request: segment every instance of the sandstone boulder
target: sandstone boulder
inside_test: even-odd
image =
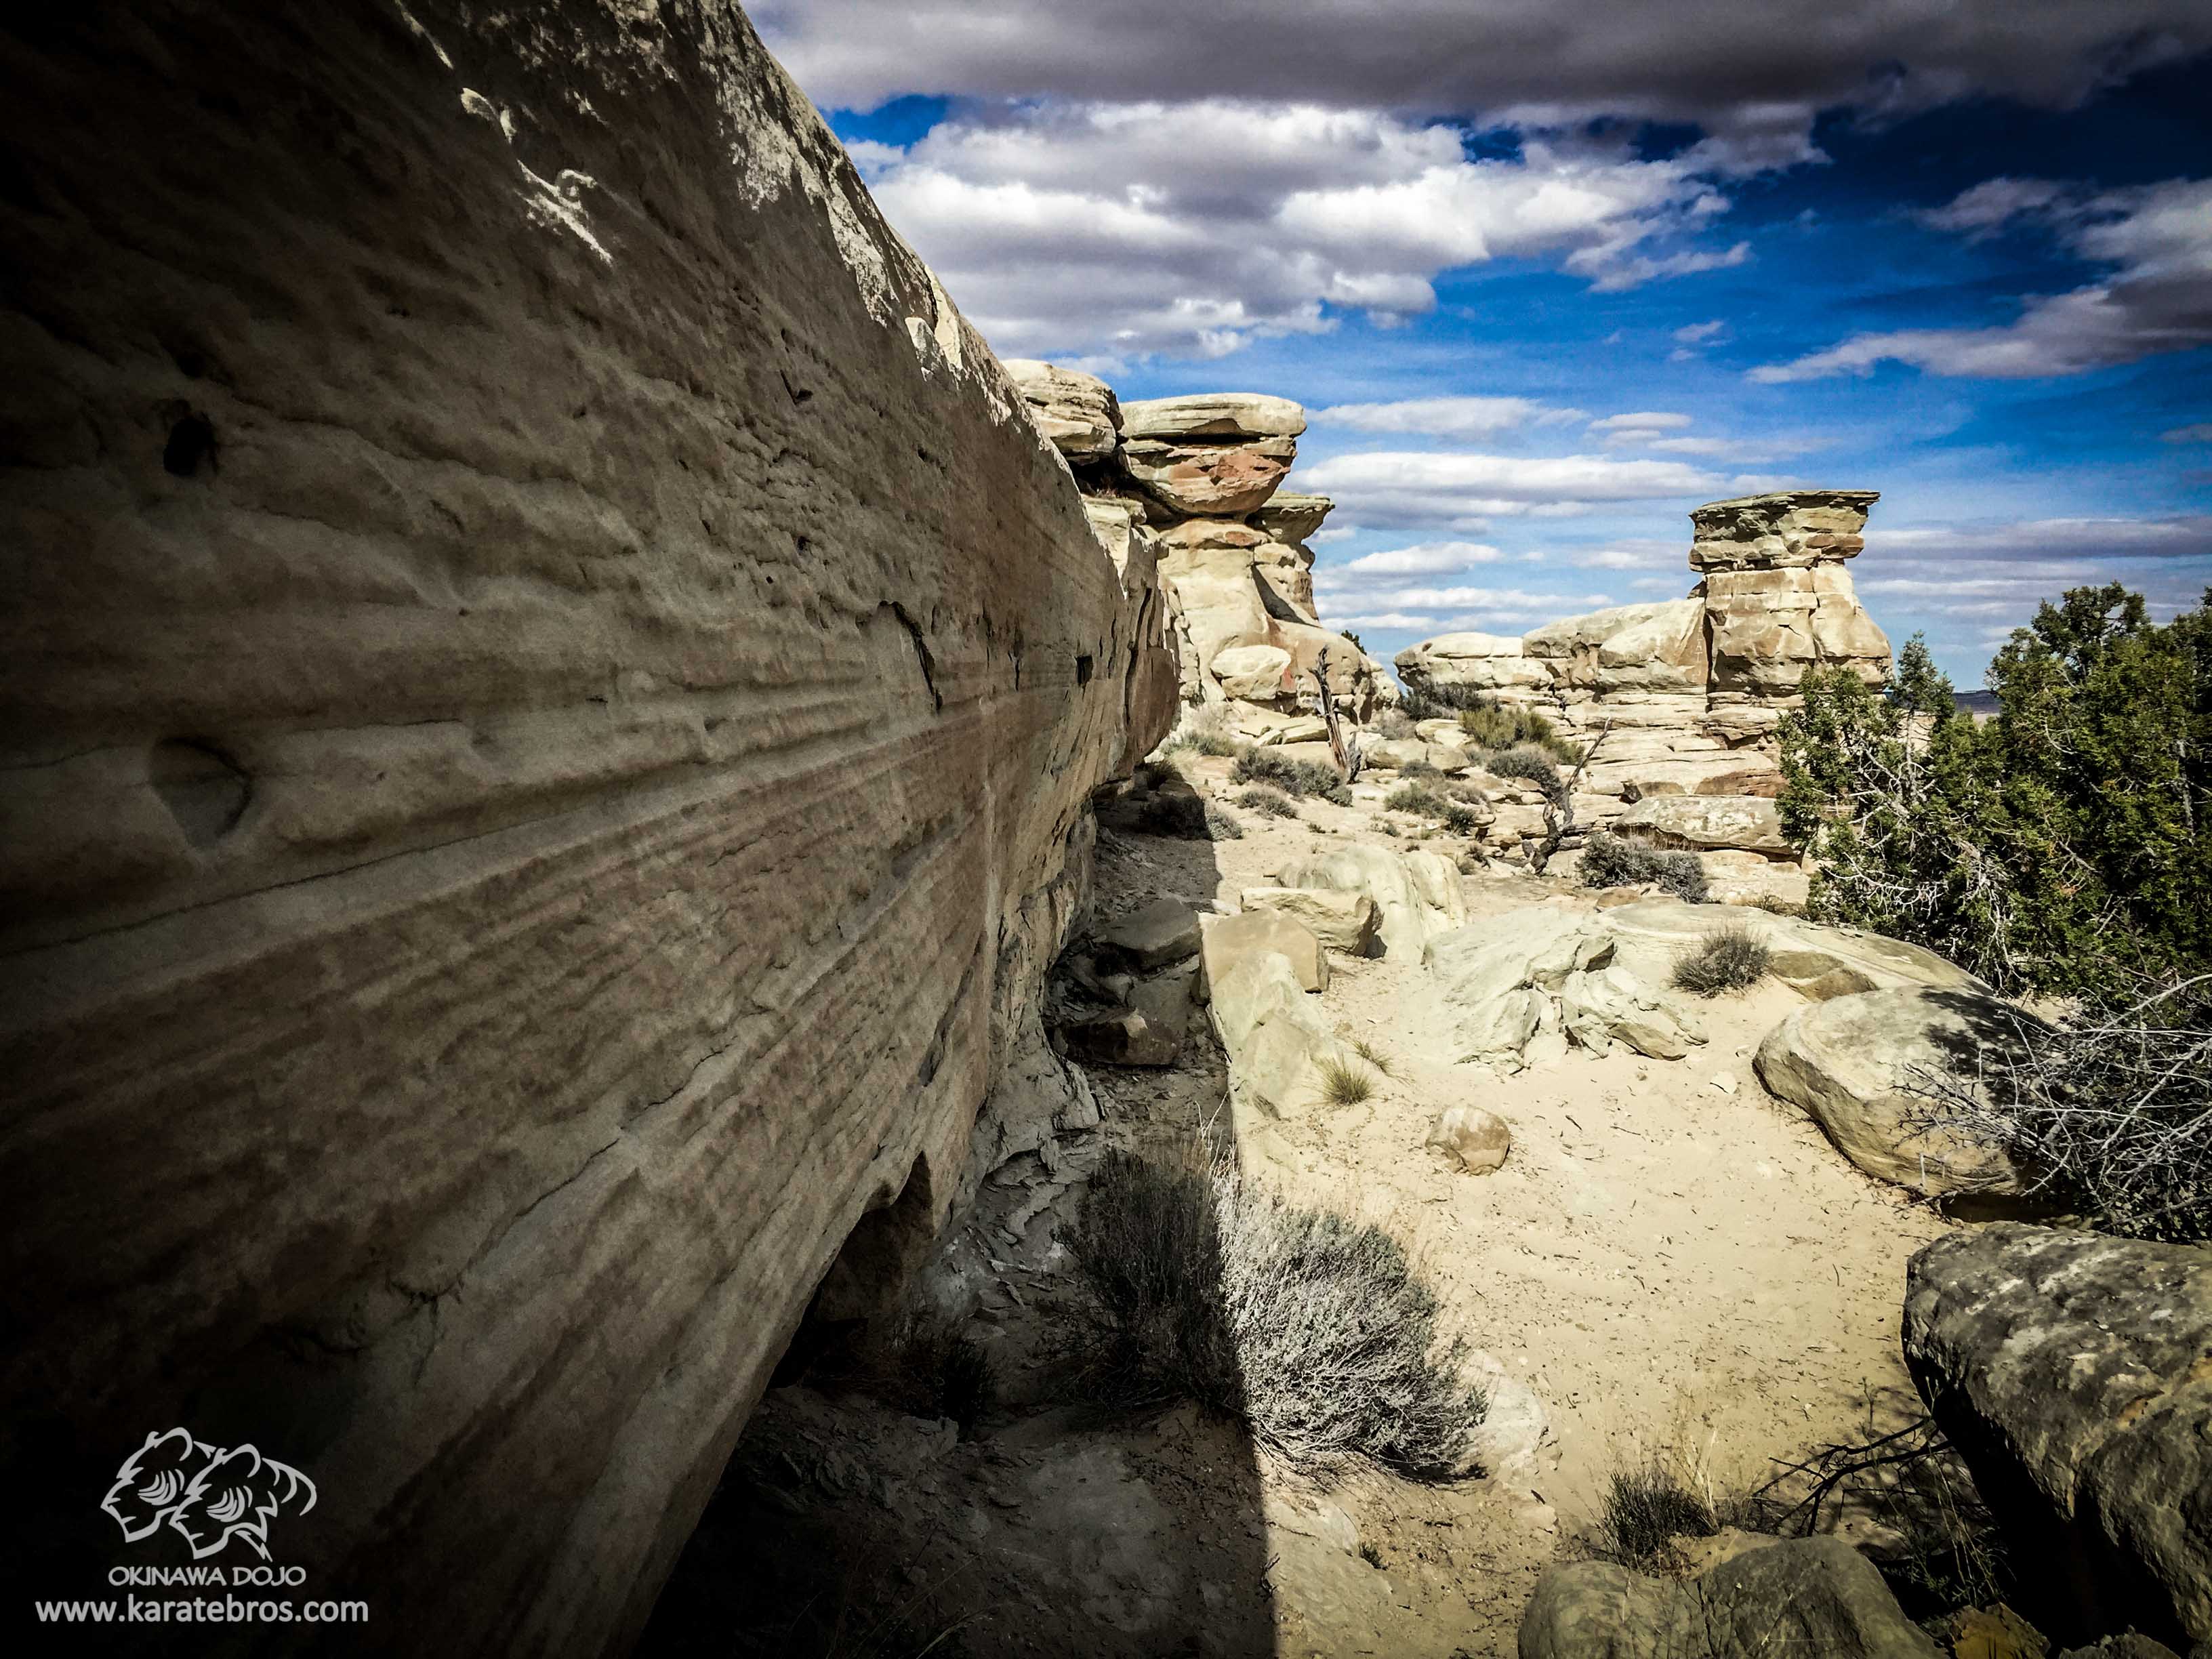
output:
[[[1097,955],[1104,967],[1147,972],[1195,955],[1200,949],[1201,939],[1199,914],[1188,902],[1174,898],[1162,898],[1102,928],[1096,937]]]
[[[1770,976],[1815,1001],[1873,990],[1917,987],[1989,994],[1989,988],[1971,974],[1923,947],[1863,931],[1771,915],[1755,918],[1751,925],[1771,951]],[[1606,912],[1605,925],[1617,944],[1618,959],[1643,979],[1663,984],[1678,957],[1721,927],[1745,925],[1746,917],[1720,904],[1692,905],[1668,897],[1652,897]]]
[[[1686,1581],[1650,1578],[1606,1562],[1582,1561],[1553,1565],[1541,1577],[1519,1626],[1519,1659],[1769,1659],[1779,1654],[1833,1659],[1937,1659],[1935,1644],[1902,1611],[1877,1571],[1847,1544],[1832,1535],[1789,1540],[1748,1552]]]
[[[1132,439],[1189,440],[1295,439],[1307,428],[1304,408],[1291,399],[1261,394],[1221,392],[1133,401],[1122,406],[1122,430]]]
[[[1447,898],[1439,877],[1428,866],[1412,866],[1407,859],[1370,844],[1352,843],[1299,859],[1279,874],[1282,886],[1327,889],[1368,896],[1377,908],[1379,936],[1386,951],[1418,958],[1428,939],[1455,926],[1449,905],[1431,901]]]
[[[9,550],[0,767],[36,807],[0,842],[0,1073],[10,1080],[0,1188],[10,1249],[0,1433],[23,1489],[97,1495],[157,1424],[295,1465],[323,1494],[270,1540],[323,1593],[371,1599],[379,1651],[592,1655],[628,1650],[816,1290],[833,1276],[849,1307],[895,1286],[995,1156],[1097,1119],[1096,1100],[1047,1044],[1039,994],[1086,890],[1091,791],[1154,742],[1132,673],[1160,649],[1018,391],[872,200],[842,148],[734,6],[210,6],[151,0],[11,35],[0,124],[8,194],[0,542]],[[118,1558],[115,1524],[89,1500],[30,1505],[58,1584],[100,1580]]]
[[[1941,1238],[1916,1255],[1909,1268],[1903,1333],[1905,1357],[1921,1393],[2010,1536],[2025,1585],[2041,1597],[2021,1606],[2044,1629],[2070,1644],[2132,1626],[2178,1649],[2212,1641],[2212,1249],[2003,1223]]]
[[[1206,985],[1217,984],[1249,956],[1272,951],[1285,959],[1303,991],[1317,992],[1326,990],[1330,975],[1327,957],[1316,935],[1295,917],[1278,912],[1260,909],[1230,916],[1207,916],[1200,957]]]
[[[1796,1011],[1766,1036],[1754,1057],[1757,1073],[1771,1092],[1805,1111],[1852,1162],[1869,1173],[1929,1196],[1969,1194],[2013,1194],[2021,1191],[2021,1179],[2001,1150],[1966,1139],[1954,1131],[1921,1127],[1929,1104],[1911,1091],[1915,1080],[1947,1076],[1954,1064],[1972,1067],[1982,1053],[2016,1044],[2016,1021],[2027,1018],[1998,1000],[1966,991],[1915,988],[1844,995]]]
[[[1121,413],[1114,390],[1097,376],[1033,360],[1009,359],[1003,364],[1023,398],[1037,428],[1073,461],[1096,461],[1111,457],[1118,443]]]
[[[1458,1104],[1443,1109],[1430,1133],[1426,1144],[1439,1149],[1463,1171],[1474,1174],[1487,1174],[1502,1166],[1512,1145],[1510,1129],[1503,1119],[1480,1107]]]
[[[1726,849],[1755,852],[1783,858],[1796,856],[1784,833],[1775,799],[1763,795],[1703,795],[1656,794],[1639,799],[1616,820],[1613,829],[1628,839],[1654,847],[1697,851]]]
[[[1318,531],[1335,502],[1326,495],[1279,491],[1251,516],[1253,524],[1273,538],[1287,544],[1304,544]]]
[[[1400,652],[1395,664],[1406,685],[1413,691],[1430,694],[1460,690],[1483,691],[1549,685],[1553,678],[1549,663],[1525,653],[1521,638],[1470,632],[1440,635]]]
[[[1554,684],[1601,691],[1702,690],[1705,684],[1705,605],[1698,599],[1687,599],[1615,607],[1546,625],[1522,636],[1524,654],[1547,663]]]
[[[1296,442],[1289,437],[1264,438],[1237,444],[1166,441],[1131,436],[1121,446],[1122,468],[1148,495],[1174,513],[1234,518],[1254,512],[1269,500],[1296,457]]]
[[[1359,957],[1375,954],[1379,942],[1379,910],[1374,899],[1366,894],[1320,888],[1276,888],[1245,889],[1240,896],[1243,909],[1284,915],[1304,926],[1324,945]]]
[[[1269,539],[1255,550],[1254,570],[1263,605],[1272,617],[1283,620],[1318,626],[1311,572],[1315,559],[1312,551],[1298,544]]]
[[[1291,653],[1275,646],[1262,644],[1227,647],[1215,654],[1209,667],[1224,696],[1262,703],[1295,695],[1288,682],[1291,662]]]
[[[1238,1103],[1279,1118],[1310,1108],[1319,1099],[1317,1067],[1322,1059],[1337,1055],[1337,1048],[1316,1006],[1299,981],[1290,960],[1276,951],[1250,951],[1211,983],[1209,1012],[1229,1062],[1232,1094]]]

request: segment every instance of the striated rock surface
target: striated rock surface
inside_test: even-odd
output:
[[[2136,1628],[2179,1650],[2212,1641],[2212,1247],[2155,1243],[2004,1223],[1941,1239],[1916,1255],[1909,1270],[1903,1333],[1905,1354],[1920,1391],[2012,1539],[2023,1585],[2042,1599],[2022,1608],[2064,1644]]]
[[[1517,639],[1470,632],[1437,636],[1399,653],[1397,670],[1415,696],[1454,707],[1475,700],[1534,708],[1572,739],[1597,744],[1580,784],[1594,798],[1577,822],[1607,825],[1631,840],[1662,847],[1759,854],[1784,867],[1795,861],[1769,804],[1656,805],[1656,796],[1774,798],[1783,786],[1771,733],[1812,668],[1844,666],[1874,684],[1887,676],[1887,640],[1858,605],[1844,562],[1858,552],[1873,491],[1815,489],[1712,503],[1695,510],[1690,562],[1702,580],[1686,599],[1617,607],[1548,623]],[[1719,890],[1740,902],[1802,903],[1804,880],[1787,867],[1747,876],[1735,871]]]
[[[285,1522],[282,1552],[323,1595],[370,1596],[386,1650],[600,1654],[635,1633],[817,1283],[865,1310],[960,1201],[979,1147],[1021,1150],[1097,1109],[1044,1043],[1038,987],[1085,894],[1091,789],[1160,737],[1175,673],[1146,555],[1103,553],[1073,483],[986,347],[878,213],[837,143],[730,3],[659,9],[561,0],[517,15],[435,0],[267,14],[157,1],[58,18],[10,50],[0,402],[0,542],[12,550],[0,764],[8,769],[0,1194],[12,1241],[0,1382],[10,1461],[27,1490],[96,1492],[155,1424],[259,1449],[305,1471],[325,1500]],[[88,1504],[23,1507],[24,1560],[70,1584],[115,1559],[112,1526]]]
[[[1096,376],[1035,360],[1012,359],[1002,365],[1020,391],[1039,430],[1073,462],[1110,459],[1117,445],[1121,427],[1121,412],[1113,388]]]

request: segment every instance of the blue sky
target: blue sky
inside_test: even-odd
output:
[[[1799,483],[1881,489],[1856,575],[1864,603],[1895,640],[1923,629],[1962,687],[2040,598],[2086,581],[2124,580],[2170,612],[2212,583],[2212,126],[2200,88],[2212,62],[2212,10],[2166,0],[1815,5],[1787,0],[1694,0],[1633,10],[1600,0],[1402,0],[1389,11],[1321,0],[1221,0],[1202,10],[1149,0],[1051,9],[979,0],[797,0],[755,10],[764,34],[847,142],[883,206],[1000,351],[1092,368],[1127,398],[1225,388],[1291,396],[1310,411],[1294,483],[1337,497],[1316,575],[1325,620],[1355,629],[1378,655],[1461,628],[1512,634],[1572,611],[1686,592],[1687,510],[1704,500]]]

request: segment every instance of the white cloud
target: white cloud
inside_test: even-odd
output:
[[[2065,187],[2052,181],[1998,177],[1965,190],[1943,207],[1919,211],[1912,216],[1930,228],[1966,234],[1974,240],[1992,234],[2016,218],[2045,211],[2059,204],[2068,195]]]
[[[1678,568],[1686,573],[1690,538],[1686,530],[1680,538],[1671,541],[1653,538],[1622,538],[1601,548],[1567,554],[1567,562],[1579,568],[1613,569]]]
[[[1581,418],[1584,411],[1547,405],[1520,397],[1449,396],[1381,403],[1340,404],[1314,411],[1308,416],[1314,425],[1337,425],[1360,431],[1460,438],[1488,437],[1528,426],[1550,426]]]
[[[1480,564],[1497,562],[1504,556],[1497,547],[1486,544],[1456,540],[1423,544],[1361,556],[1336,568],[1340,572],[1376,575],[1436,574],[1459,573]]]
[[[2184,180],[2108,193],[2062,215],[2061,236],[2081,256],[2117,267],[2106,280],[2063,294],[2029,298],[2018,320],[1999,327],[1911,330],[1856,335],[1826,350],[1750,371],[1753,381],[1780,383],[1869,372],[1883,361],[1904,362],[1943,376],[2014,379],[2072,374],[2212,343],[2212,179]]]
[[[1519,515],[1570,516],[1585,512],[1595,503],[1684,498],[1712,499],[1729,492],[1722,478],[1679,462],[1581,455],[1547,458],[1459,453],[1380,452],[1336,456],[1303,471],[1302,480],[1311,488],[1331,495],[1354,509],[1362,522],[1377,526],[1439,525],[1464,529],[1474,520]]]
[[[1053,356],[1223,356],[1259,338],[1328,331],[1346,311],[1387,322],[1432,310],[1439,273],[1504,258],[1548,260],[1607,290],[1742,261],[1747,245],[1713,252],[1692,241],[1728,204],[1689,159],[1640,160],[1620,140],[1529,136],[1517,157],[1467,158],[1459,127],[1365,110],[1243,103],[1212,97],[1186,103],[1029,103],[975,107],[938,125],[905,151],[867,143],[859,154],[877,201],[1002,354]]]
[[[1662,432],[1686,428],[1694,423],[1694,417],[1686,414],[1674,412],[1645,411],[1618,414],[1589,422],[1589,430],[1608,435],[1630,433]]]
[[[1725,331],[1727,325],[1724,320],[1715,319],[1702,323],[1686,325],[1674,330],[1671,337],[1683,345],[1696,345],[1713,341]]]
[[[1920,558],[2032,561],[2075,558],[2212,559],[2212,514],[2179,514],[2152,518],[2081,517],[1879,528],[1878,544],[1883,552],[1908,551]]]

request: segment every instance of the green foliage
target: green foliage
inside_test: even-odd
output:
[[[1498,703],[1486,698],[1459,710],[1458,720],[1463,734],[1476,749],[1487,752],[1510,750],[1524,745],[1540,749],[1557,760],[1571,765],[1582,759],[1582,747],[1560,736],[1549,718],[1522,705]]]
[[[1344,806],[1352,800],[1349,788],[1333,769],[1316,763],[1286,757],[1273,750],[1263,748],[1248,748],[1239,752],[1231,778],[1238,783],[1267,785],[1297,797],[1315,796]]]
[[[1279,790],[1267,785],[1256,785],[1240,791],[1234,798],[1236,804],[1269,817],[1282,818],[1294,818],[1299,816],[1295,804]]]
[[[1604,830],[1593,830],[1583,845],[1579,865],[1579,878],[1583,885],[1597,889],[1645,884],[1655,885],[1689,902],[1703,902],[1707,896],[1707,884],[1703,866],[1694,853],[1657,850],[1637,845]]]
[[[1719,1532],[1721,1523],[1711,1503],[1692,1489],[1674,1469],[1655,1460],[1640,1467],[1613,1472],[1595,1526],[1578,1541],[1589,1555],[1649,1574],[1680,1572],[1685,1565],[1674,1540],[1680,1536],[1710,1537]]]
[[[1404,782],[1391,792],[1382,803],[1386,809],[1441,818],[1453,805],[1434,787],[1422,782]]]
[[[1782,725],[1784,830],[1819,860],[1809,905],[1814,919],[1847,922],[1930,946],[2008,991],[2058,992],[2112,1000],[2180,976],[2212,957],[2212,615],[2202,608],[2161,626],[2150,623],[2140,597],[2116,586],[2072,590],[2011,637],[1988,672],[1999,711],[1984,726],[1960,713],[1917,635],[1905,646],[1889,687],[1877,694],[1843,671],[1808,676],[1802,708]]]
[[[1496,776],[1517,779],[1534,785],[1552,805],[1564,811],[1570,801],[1570,786],[1552,756],[1540,747],[1525,744],[1485,758],[1482,768]]]

